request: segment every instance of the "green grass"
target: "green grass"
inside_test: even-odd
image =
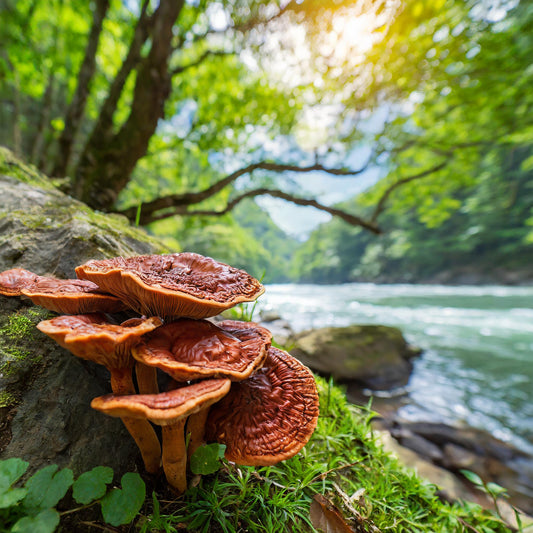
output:
[[[175,500],[166,500],[154,493],[137,525],[142,533],[187,531],[196,532],[315,532],[310,515],[310,507],[315,495],[322,494],[337,508],[354,531],[383,532],[482,533],[510,531],[496,515],[472,503],[450,505],[436,496],[436,487],[421,479],[412,471],[401,466],[396,458],[385,452],[371,429],[372,411],[367,407],[357,407],[348,403],[342,389],[319,378],[318,382],[321,404],[321,413],[316,431],[308,445],[296,456],[275,466],[258,468],[237,466],[224,462],[220,470],[214,474],[197,479],[184,495]]]

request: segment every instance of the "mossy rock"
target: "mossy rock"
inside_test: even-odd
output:
[[[321,375],[331,376],[340,383],[356,382],[369,389],[389,389],[407,384],[412,369],[411,358],[419,352],[409,346],[399,329],[381,325],[354,325],[345,327],[328,327],[302,332],[289,341],[293,346],[290,353]]]
[[[91,409],[90,403],[93,398],[110,392],[108,371],[101,367],[77,358],[36,329],[36,323],[54,315],[18,297],[0,296],[0,459],[17,456],[30,462],[32,471],[52,463],[70,467],[78,474],[97,465],[109,465],[117,472],[131,470],[139,458],[136,446],[119,419],[107,417]],[[60,191],[50,179],[19,161],[8,150],[0,149],[0,188],[2,195],[0,206],[0,271],[16,267],[30,270],[38,274],[51,274],[61,278],[75,278],[74,267],[90,259],[164,252],[169,251],[140,228],[132,227],[124,217],[96,212]]]

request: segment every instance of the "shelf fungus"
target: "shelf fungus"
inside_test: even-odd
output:
[[[161,325],[161,320],[156,317],[131,319],[119,325],[109,323],[103,314],[95,313],[82,315],[63,315],[37,324],[38,329],[52,338],[62,346],[78,357],[89,360],[106,367],[111,374],[111,388],[116,395],[127,395],[136,393],[132,378],[133,359],[130,351],[140,340],[142,335],[153,330]],[[125,417],[123,422],[140,449],[147,471],[153,473],[159,470],[161,453],[160,445],[154,430],[148,422]]]
[[[148,366],[156,367],[168,374],[177,381],[185,381],[203,378],[228,377],[233,381],[243,380],[263,365],[272,336],[270,331],[254,323],[228,320],[214,324],[205,320],[182,319],[164,325],[152,333],[147,334],[132,352],[134,358]]]
[[[318,396],[315,381],[311,372],[296,359],[284,351],[271,347],[263,367],[246,380],[233,384],[229,393],[218,403],[211,408],[207,422],[206,432],[207,440],[226,444],[225,459],[240,465],[272,465],[292,457],[302,449],[310,438],[317,424],[319,409]]]
[[[139,256],[128,258],[118,257],[106,260],[94,260],[76,267],[77,278],[91,280],[105,291],[117,296],[131,308],[146,316],[159,316],[167,320],[184,317],[191,318],[205,318],[217,315],[239,303],[253,301],[264,292],[264,287],[254,278],[244,271],[216,261],[198,254],[185,252],[176,254]]]
[[[46,276],[41,276],[24,269],[17,268],[0,273],[0,294],[7,296],[26,296],[35,304],[52,311],[62,314],[80,314],[97,312],[110,313],[120,312],[129,308],[115,296],[105,293],[94,283],[86,280],[74,279],[62,279]]]
[[[169,485],[180,494],[187,489],[186,473],[187,463],[187,454],[185,434],[185,423],[189,416],[207,409],[226,395],[230,389],[230,379],[206,379],[190,385],[182,386],[170,391],[157,394],[137,395],[108,395],[96,398],[92,401],[91,406],[95,409],[111,416],[133,418],[145,421],[150,421],[162,427],[162,458],[163,468]]]

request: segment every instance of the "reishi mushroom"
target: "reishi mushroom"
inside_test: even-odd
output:
[[[96,398],[90,403],[92,407],[111,416],[133,418],[152,422],[162,427],[162,456],[163,468],[168,482],[178,493],[185,492],[187,485],[186,476],[187,454],[184,428],[188,416],[208,408],[227,394],[230,389],[230,379],[207,379],[193,384],[177,388],[170,391],[157,394],[120,396],[116,395],[107,395]]]
[[[7,296],[21,296],[21,290],[33,284],[42,277],[28,270],[17,268],[13,269],[7,270],[0,273],[0,294]]]
[[[106,367],[111,375],[111,388],[116,395],[128,395],[136,393],[132,378],[133,359],[131,355],[131,348],[139,342],[142,335],[160,326],[161,321],[158,317],[131,319],[120,325],[110,324],[104,315],[99,313],[81,315],[63,315],[37,324],[38,329],[52,338],[62,346],[80,358],[92,361]],[[153,473],[159,471],[161,451],[159,442],[153,428],[148,422],[124,417],[122,421],[138,445],[147,471]]]
[[[21,294],[29,298],[35,304],[55,312],[68,315],[98,312],[107,313],[114,313],[126,310],[127,306],[118,298],[110,294],[103,293],[95,283],[85,280],[74,279],[68,280],[41,276],[38,280],[21,289]]]
[[[175,254],[138,256],[129,258],[118,257],[106,260],[90,261],[75,268],[78,278],[93,281],[103,290],[117,296],[140,314],[148,316],[159,316],[165,319],[183,318],[205,318],[217,315],[239,303],[253,301],[264,292],[264,287],[254,278],[244,271],[198,254],[185,252]]]
[[[179,382],[203,378],[227,377],[234,381],[245,379],[261,366],[266,357],[272,336],[269,330],[254,323],[228,320],[214,324],[205,320],[181,319],[167,324],[146,335],[132,351],[132,357],[148,366],[157,367]]]
[[[232,384],[230,392],[210,410],[206,429],[208,441],[223,443],[226,447],[225,456],[227,460],[242,465],[256,465],[265,466],[274,464],[292,457],[303,448],[313,433],[317,423],[319,411],[318,395],[314,378],[309,369],[285,351],[270,346],[266,361],[263,367],[246,380]]]

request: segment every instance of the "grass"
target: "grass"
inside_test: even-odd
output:
[[[497,533],[510,531],[496,515],[472,503],[450,504],[439,499],[435,487],[399,464],[396,458],[385,452],[371,429],[370,422],[374,415],[369,407],[358,407],[348,403],[343,390],[318,377],[321,412],[316,432],[304,450],[294,457],[275,466],[258,468],[236,466],[225,462],[215,474],[195,478],[184,496],[172,501],[154,493],[136,524],[142,533],[191,531],[196,532],[313,532],[319,524],[336,519],[345,529],[330,530],[365,532]]]

